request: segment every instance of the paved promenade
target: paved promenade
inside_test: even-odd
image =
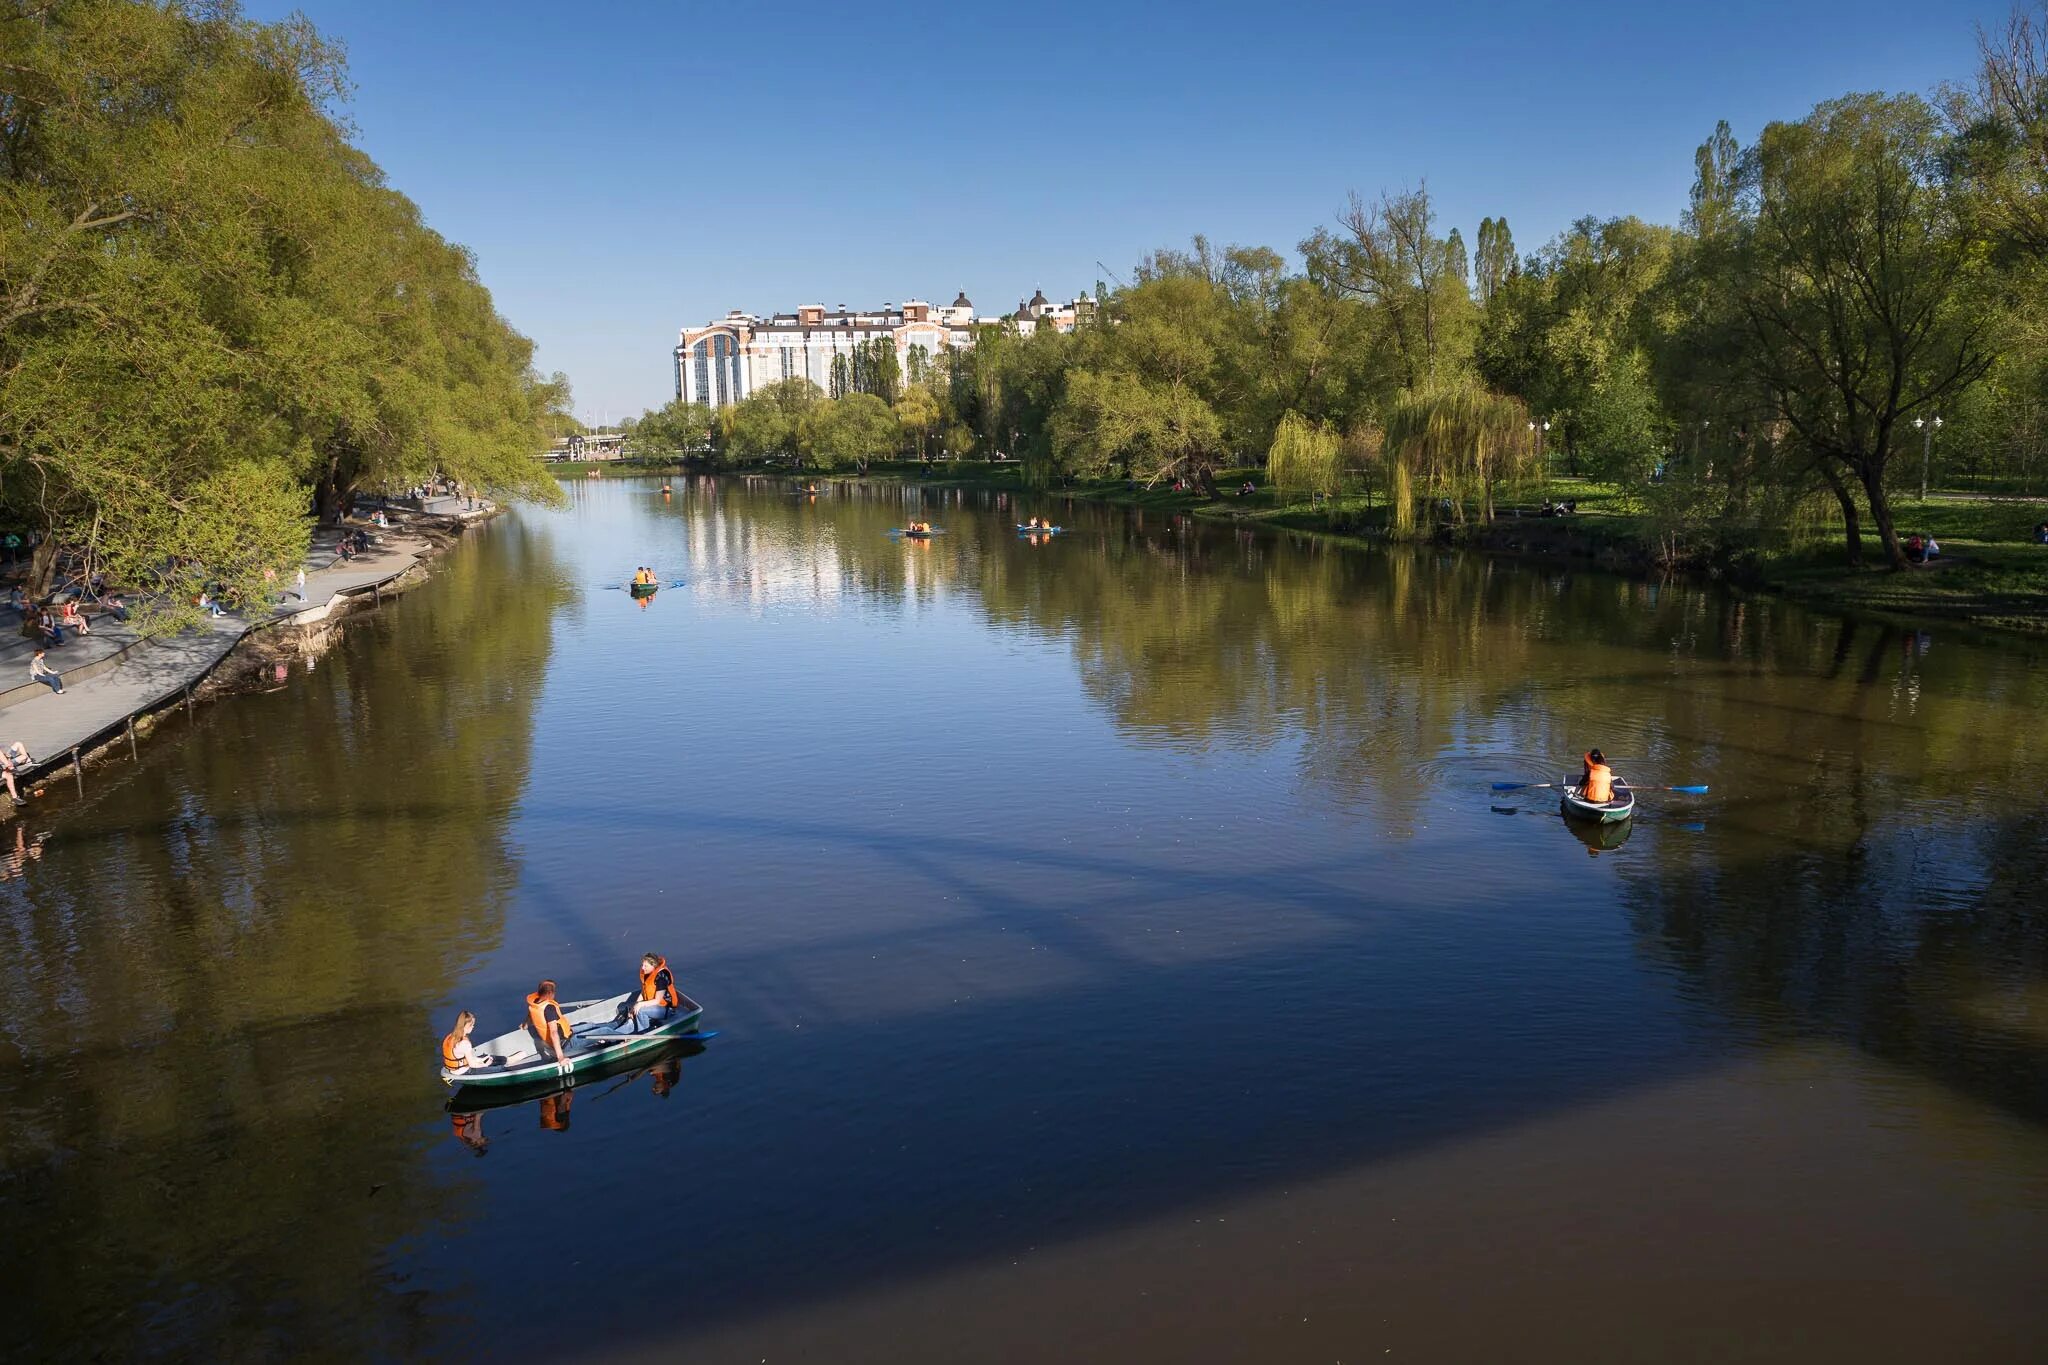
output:
[[[69,764],[71,751],[117,736],[129,718],[163,705],[206,676],[246,634],[259,627],[287,621],[308,622],[325,618],[337,598],[355,594],[398,577],[419,562],[429,549],[427,540],[399,529],[373,532],[379,539],[368,553],[343,563],[335,554],[337,532],[325,527],[316,537],[303,602],[288,595],[267,614],[255,609],[214,619],[179,635],[146,640],[110,617],[96,616],[90,636],[74,636],[45,659],[65,677],[62,696],[28,678],[28,664],[35,646],[19,636],[0,642],[0,744],[23,743],[33,756],[35,773]]]

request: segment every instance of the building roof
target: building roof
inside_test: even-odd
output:
[[[966,295],[963,290],[957,296],[951,307],[955,309],[962,309],[960,308],[972,309],[972,304]]]

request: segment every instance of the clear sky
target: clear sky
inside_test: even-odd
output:
[[[2006,0],[1744,0],[1702,5],[1610,0],[1565,4],[1407,3],[943,4],[682,3],[421,3],[417,0],[249,0],[259,19],[300,9],[349,51],[359,141],[441,233],[472,248],[503,313],[538,342],[540,367],[569,373],[582,417],[615,417],[668,401],[676,330],[727,312],[971,297],[981,312],[1006,312],[1036,287],[1062,300],[1154,249],[1202,232],[1215,241],[1290,248],[1337,212],[1351,188],[1367,195],[1427,181],[1443,220],[1472,238],[1481,215],[1505,213],[1524,254],[1582,214],[1676,220],[1692,178],[1691,151],[1723,116],[1746,143],[1763,124],[1851,90],[1921,91],[1973,74],[1977,25],[2003,22]]]

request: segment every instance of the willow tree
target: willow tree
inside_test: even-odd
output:
[[[1477,503],[1480,520],[1491,521],[1497,483],[1526,469],[1534,450],[1527,409],[1518,401],[1465,381],[1404,391],[1397,399],[1385,425],[1385,447],[1393,490],[1391,530],[1400,535],[1414,530],[1416,494],[1447,508],[1451,521],[1464,523],[1468,503]]]
[[[1334,497],[1341,487],[1342,469],[1339,436],[1326,427],[1313,422],[1290,410],[1281,418],[1268,453],[1268,476],[1277,488]]]

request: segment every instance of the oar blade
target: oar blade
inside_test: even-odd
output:
[[[1675,792],[1695,794],[1705,794],[1709,792],[1709,785],[1689,785],[1667,786],[1665,790]]]

